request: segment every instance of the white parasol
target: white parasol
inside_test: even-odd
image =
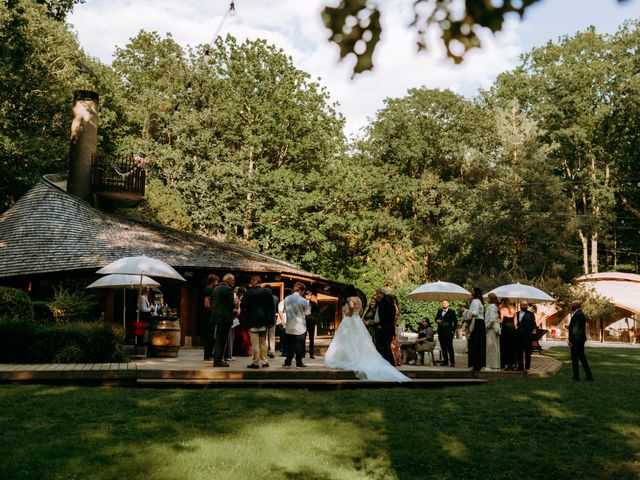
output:
[[[126,289],[138,288],[141,282],[139,275],[119,274],[111,274],[97,280],[85,288],[123,288],[123,327],[126,333]],[[160,284],[147,276],[142,276],[142,287],[158,287]]]
[[[435,282],[422,285],[407,295],[407,298],[417,301],[432,301],[455,300],[466,300],[471,297],[471,293],[462,287],[454,283],[439,281]]]
[[[523,284],[517,283],[515,284],[503,285],[492,290],[485,295],[485,299],[489,293],[494,293],[499,299],[508,298],[517,302],[522,301],[526,301],[531,303],[554,302],[555,299],[543,291],[535,287]]]
[[[135,256],[133,257],[125,257],[115,261],[100,269],[95,273],[102,274],[120,274],[135,275],[139,277],[138,292],[138,306],[137,321],[139,321],[140,313],[140,301],[142,290],[144,276],[167,278],[186,281],[175,269],[166,263],[160,260],[145,256]]]

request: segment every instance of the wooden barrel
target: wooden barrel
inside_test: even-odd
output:
[[[150,357],[178,357],[178,353],[181,339],[181,334],[180,325],[178,320],[162,319],[151,323],[150,331]]]

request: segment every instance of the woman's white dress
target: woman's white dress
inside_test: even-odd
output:
[[[326,353],[324,362],[326,367],[331,368],[350,370],[354,371],[359,379],[377,381],[389,381],[404,382],[412,380],[400,372],[380,355],[373,344],[371,337],[359,314],[355,312],[350,316],[344,316]]]
[[[485,314],[486,340],[486,367],[497,370],[500,369],[500,329],[499,315],[497,307],[495,304],[490,304]]]

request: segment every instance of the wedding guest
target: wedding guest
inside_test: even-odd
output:
[[[305,297],[309,303],[310,309],[310,314],[306,316],[306,321],[307,331],[309,342],[309,359],[315,359],[314,350],[315,328],[316,326],[316,318],[318,314],[318,310],[317,291],[312,291],[310,290],[305,292]]]
[[[469,309],[471,320],[469,328],[468,351],[468,365],[475,371],[479,371],[485,366],[486,352],[486,333],[484,319],[484,307],[482,298],[482,290],[478,287],[472,288],[472,300]]]
[[[284,303],[284,310],[286,313],[286,331],[287,355],[284,364],[285,367],[291,367],[294,354],[296,359],[296,366],[299,368],[307,366],[303,362],[305,352],[306,324],[306,317],[310,312],[309,304],[303,296],[306,289],[304,284],[300,282],[296,282],[293,288],[294,292],[285,298]]]
[[[252,348],[250,336],[247,327],[246,317],[242,308],[242,300],[246,291],[246,287],[236,287],[234,294],[235,296],[237,308],[237,322],[234,317],[234,326],[231,330],[234,332],[233,339],[233,352],[238,356],[247,357],[252,355]]]
[[[241,306],[245,316],[247,326],[250,334],[252,347],[252,363],[248,365],[248,368],[256,369],[262,367],[269,367],[267,356],[267,326],[274,322],[275,310],[271,290],[261,287],[261,278],[258,276],[253,276],[248,289],[243,297]]]
[[[395,361],[391,350],[391,346],[395,333],[395,323],[397,312],[391,297],[384,288],[379,288],[376,292],[376,311],[374,321],[376,325],[376,348],[383,358],[385,358],[391,365],[395,366]]]
[[[455,357],[453,345],[453,339],[458,326],[457,316],[454,310],[450,308],[449,302],[444,300],[437,312],[435,318],[443,361],[441,365],[445,366],[450,365],[455,368]]]
[[[497,297],[494,293],[489,293],[488,298],[489,304],[485,313],[486,343],[486,370],[500,370],[500,332],[499,305],[499,301]]]
[[[508,298],[502,298],[499,311],[501,328],[500,343],[500,358],[501,368],[510,371],[516,367],[516,345],[517,341],[516,332],[516,311]]]
[[[520,302],[520,311],[518,312],[517,339],[517,356],[518,370],[527,373],[529,372],[531,364],[532,342],[537,329],[537,327],[534,314],[528,310],[529,305],[527,301]]]
[[[433,355],[433,351],[435,347],[434,335],[434,331],[431,324],[427,318],[423,318],[420,328],[418,329],[418,333],[416,345],[416,352],[418,356],[418,362],[420,365],[424,365],[424,357],[426,351],[431,355],[432,366],[436,363]]]
[[[400,348],[398,342],[398,337],[402,332],[401,326],[399,328],[400,312],[399,302],[396,295],[389,295],[393,303],[395,309],[394,328],[394,335],[392,339],[391,345],[391,349],[395,366],[398,367],[402,365]]]
[[[276,332],[276,326],[278,322],[279,317],[278,312],[279,298],[273,292],[272,288],[269,286],[263,287],[271,292],[274,305],[274,316],[273,321],[267,328],[267,342],[268,358],[275,358]]]
[[[151,305],[149,300],[150,294],[150,288],[145,288],[142,293],[140,299],[140,306],[139,304],[140,312],[140,321],[149,323],[151,319]]]
[[[202,332],[201,336],[204,349],[204,361],[211,361],[213,356],[213,345],[214,341],[213,337],[212,312],[212,305],[211,301],[214,289],[216,288],[219,282],[219,277],[213,273],[207,276],[207,285],[203,292],[203,303],[204,313],[201,324],[202,326]]]
[[[579,381],[579,361],[582,365],[586,376],[585,380],[592,381],[593,377],[586,357],[584,348],[586,341],[586,318],[581,309],[581,301],[574,301],[571,305],[571,309],[573,313],[569,325],[569,337],[568,339],[571,352],[573,374],[572,381]]]
[[[233,287],[235,283],[235,277],[231,274],[224,275],[222,283],[215,288],[212,299],[213,308],[212,317],[215,328],[215,338],[213,356],[214,357],[213,364],[214,367],[229,367],[229,363],[223,360],[223,356],[226,346],[229,330],[232,324],[235,312],[235,304]]]
[[[375,338],[376,330],[376,323],[375,319],[376,311],[376,299],[377,298],[373,297],[364,315],[363,320],[368,330],[374,344],[376,344],[376,336]]]

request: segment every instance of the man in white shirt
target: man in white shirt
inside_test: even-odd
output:
[[[306,316],[311,313],[309,302],[303,296],[306,289],[305,285],[300,282],[296,282],[293,287],[294,293],[286,297],[284,301],[284,309],[286,316],[286,332],[287,354],[284,365],[286,368],[291,366],[294,354],[296,358],[296,365],[298,368],[307,367],[303,363],[303,359],[305,354],[306,324]]]

